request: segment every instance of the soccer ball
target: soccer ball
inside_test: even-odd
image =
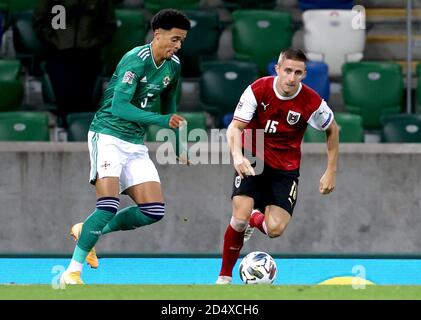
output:
[[[255,251],[246,255],[242,260],[239,266],[239,274],[242,281],[246,284],[272,284],[276,277],[277,271],[277,267],[275,262],[272,256],[265,252],[259,251]]]

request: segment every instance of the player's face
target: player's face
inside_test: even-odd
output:
[[[289,59],[285,59],[275,66],[275,68],[278,76],[278,80],[276,86],[282,96],[292,96],[297,92],[299,85],[301,81],[305,76],[305,62],[299,61]]]
[[[185,39],[188,31],[176,28],[173,28],[170,30],[159,29],[155,31],[154,42],[156,41],[158,52],[154,52],[162,59],[169,59],[182,47],[182,43]]]

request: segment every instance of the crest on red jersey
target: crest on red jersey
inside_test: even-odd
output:
[[[287,117],[287,120],[288,124],[293,125],[297,123],[299,121],[301,114],[297,112],[289,110]]]

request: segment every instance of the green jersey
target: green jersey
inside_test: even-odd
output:
[[[151,43],[133,49],[125,54],[118,65],[101,100],[100,108],[96,113],[90,128],[91,131],[111,135],[128,142],[139,144],[143,144],[146,125],[154,124],[162,127],[169,128],[169,119],[176,110],[176,91],[180,77],[180,60],[174,55],[171,59],[165,60],[159,67],[153,59]],[[152,107],[160,101],[162,114],[151,111]]]

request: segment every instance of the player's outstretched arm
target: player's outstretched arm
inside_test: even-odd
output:
[[[170,128],[170,124],[171,114],[165,115],[161,115],[157,113],[148,111],[142,110],[131,104],[131,95],[116,91],[113,98],[111,111],[113,115],[117,116],[125,120],[131,121],[147,125],[153,124],[162,127],[166,128]]]
[[[237,120],[233,120],[230,124],[227,129],[227,139],[233,159],[235,170],[242,179],[246,176],[255,175],[255,172],[248,159],[244,157],[242,151],[241,134],[244,129],[248,124]]]
[[[339,149],[339,132],[338,127],[334,119],[326,131],[327,139],[327,167],[325,172],[322,176],[320,180],[320,185],[319,190],[321,194],[329,194],[334,190],[336,182],[336,176],[337,164]]]

